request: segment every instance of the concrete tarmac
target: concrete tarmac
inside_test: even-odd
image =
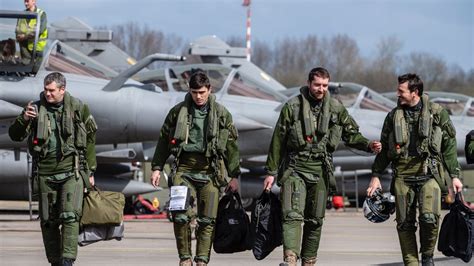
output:
[[[364,218],[362,213],[351,210],[347,212],[330,211],[327,212],[318,255],[318,265],[403,265],[395,225],[395,221],[391,220],[380,224],[372,224]],[[120,241],[115,240],[100,242],[84,247],[79,247],[79,254],[75,265],[109,265],[113,266],[124,265],[178,265],[178,260],[172,224],[166,220],[134,220],[125,222],[125,237]],[[15,265],[49,265],[45,256],[40,229],[39,221],[30,221],[28,213],[8,213],[2,212],[0,216],[0,265],[10,266]],[[210,265],[223,265],[227,266],[240,265],[250,266],[267,265],[279,265],[282,259],[282,247],[280,246],[262,261],[257,261],[251,251],[231,254],[220,254],[212,253]],[[435,265],[468,265],[459,259],[446,257],[437,251],[435,255]]]

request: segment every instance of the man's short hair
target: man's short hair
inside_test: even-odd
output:
[[[315,78],[315,76],[317,77],[326,79],[330,79],[330,75],[328,70],[322,67],[315,67],[317,68],[313,68],[309,73],[308,78],[308,82],[312,82]]]
[[[56,82],[57,87],[59,88],[64,87],[65,89],[66,85],[66,79],[63,74],[62,74],[59,72],[52,72],[45,77],[44,82],[44,86],[46,86],[52,83],[52,82]]]
[[[423,95],[423,82],[419,76],[417,74],[413,73],[407,73],[398,77],[398,83],[401,84],[407,82],[408,82],[408,88],[410,92],[415,92],[413,91],[418,90],[418,95],[421,96]]]
[[[193,73],[191,77],[190,76],[189,85],[190,89],[199,89],[203,87],[205,87],[209,90],[211,86],[210,81],[208,77],[204,72],[200,71]]]

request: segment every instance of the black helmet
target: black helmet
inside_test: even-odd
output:
[[[395,212],[395,197],[388,192],[382,193],[381,189],[377,189],[371,197],[367,197],[363,205],[364,216],[370,221],[374,223],[378,223],[383,222],[389,219],[390,215]]]

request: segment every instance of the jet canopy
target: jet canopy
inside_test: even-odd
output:
[[[441,91],[428,91],[427,94],[429,95],[430,101],[438,103],[446,109],[450,115],[455,116],[463,116],[474,117],[474,98],[463,94]],[[397,94],[394,92],[390,92],[388,93],[384,93],[383,95],[388,98],[397,101]]]
[[[35,72],[35,65],[40,63],[41,59],[41,54],[37,52],[38,48],[39,32],[40,23],[36,23],[36,27],[29,27],[28,22],[33,19],[40,22],[39,14],[34,12],[1,10],[0,11],[0,74],[3,75],[10,73],[24,73],[26,74]],[[21,33],[29,37],[26,41],[22,41],[20,46],[19,37]],[[22,48],[28,52],[28,57],[24,52],[20,52]]]
[[[272,89],[269,85],[264,82],[236,69],[222,65],[216,64],[197,64],[193,65],[178,65],[171,67],[139,73],[133,77],[144,84],[155,84],[164,91],[177,91],[186,92],[189,90],[188,81],[191,75],[197,71],[204,71],[208,76],[214,93],[218,94],[225,94],[243,96],[276,101],[285,101],[287,97]]]
[[[57,41],[50,41],[50,42],[44,52],[44,58],[40,68],[49,71],[57,71],[65,73],[74,74],[103,79],[110,79],[118,74],[117,72],[81,53],[63,42]]]
[[[329,85],[329,90],[332,96],[336,98],[341,101],[346,108],[355,108],[378,111],[388,112],[396,107],[396,103],[391,100],[368,88],[364,86],[354,83],[340,82],[342,83],[332,83],[332,81]]]
[[[431,101],[435,102],[443,106],[448,111],[450,115],[457,116],[467,116],[474,117],[474,102],[473,97],[461,94],[448,92],[432,91],[428,93]]]

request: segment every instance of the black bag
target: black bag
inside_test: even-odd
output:
[[[452,256],[457,257],[467,263],[471,260],[473,249],[474,251],[474,212],[470,210],[470,208],[466,206],[461,198],[461,193],[457,193],[455,197],[455,202],[450,207],[450,211],[444,218],[441,226],[438,243],[438,250],[446,256]]]
[[[250,243],[248,239],[250,222],[248,217],[242,205],[241,199],[238,193],[233,193],[231,194],[227,194],[221,198],[219,202],[216,223],[214,240],[213,241],[214,251],[217,253],[230,253],[239,252],[251,249]]]
[[[252,233],[252,238],[253,247],[252,249],[254,256],[257,260],[261,260],[271,253],[274,249],[282,244],[282,214],[281,203],[277,196],[270,191],[264,191],[258,199],[256,203],[256,207],[252,213],[251,225]]]

